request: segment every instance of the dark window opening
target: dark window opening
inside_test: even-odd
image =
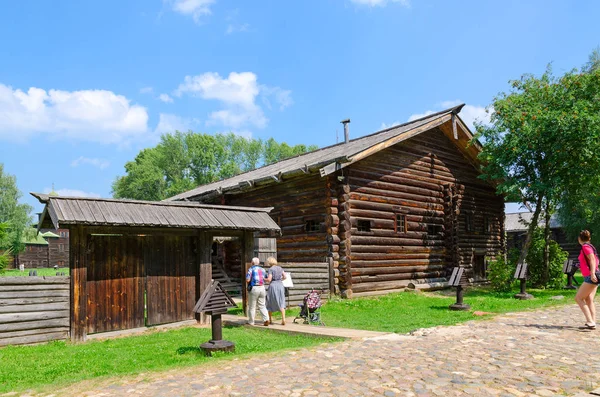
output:
[[[443,227],[440,225],[431,225],[431,224],[427,226],[427,234],[430,236],[437,236],[441,235],[443,231]]]
[[[468,232],[470,232],[474,230],[473,225],[473,218],[472,214],[465,214],[465,230]]]
[[[407,229],[406,216],[401,214],[396,214],[395,231],[398,233],[406,233]]]
[[[487,267],[487,266],[484,255],[474,255],[473,260],[473,271],[474,279],[477,281],[481,281],[486,279]]]
[[[358,220],[357,225],[357,227],[358,231],[363,232],[370,232],[371,230],[371,222],[368,220]]]
[[[320,223],[316,220],[307,220],[305,224],[305,231],[309,233],[319,232],[320,230]]]
[[[492,228],[491,226],[491,222],[489,218],[489,217],[486,216],[484,219],[484,230],[486,233],[490,233]]]

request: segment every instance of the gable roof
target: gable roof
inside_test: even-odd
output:
[[[56,229],[64,225],[93,225],[118,226],[183,228],[190,229],[218,229],[262,231],[273,231],[280,232],[280,228],[269,215],[271,208],[258,208],[210,205],[195,203],[167,202],[157,202],[133,200],[122,200],[76,197],[51,196],[43,194],[30,193],[41,202],[46,204],[37,228],[52,227]]]
[[[23,236],[22,241],[25,245],[49,245],[48,243],[44,238],[42,234],[37,233],[37,230],[32,229],[27,235],[29,237]]]
[[[522,212],[518,213],[509,213],[505,214],[505,232],[526,232],[528,229],[528,225],[530,224],[533,217],[533,212]],[[558,229],[562,227],[555,213],[550,219],[550,229]],[[545,220],[541,216],[538,221],[538,226],[542,228],[545,224]]]
[[[343,142],[290,158],[216,182],[200,186],[196,188],[169,198],[164,201],[177,201],[209,196],[215,194],[240,192],[257,185],[263,185],[280,181],[284,177],[288,178],[299,175],[318,171],[322,177],[332,173],[386,148],[437,127],[441,129],[473,163],[477,163],[477,155],[481,149],[480,145],[476,142],[472,145],[467,145],[473,136],[462,120],[457,115],[465,104],[457,106],[396,126],[362,137],[351,140],[347,143]]]
[[[60,236],[50,231],[44,233],[41,235],[45,238],[60,238]]]

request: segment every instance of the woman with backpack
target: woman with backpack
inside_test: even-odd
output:
[[[594,303],[594,299],[598,285],[598,279],[597,275],[599,260],[597,252],[594,246],[590,243],[591,235],[587,229],[580,232],[578,240],[582,248],[579,255],[579,260],[581,272],[584,278],[584,282],[580,286],[575,298],[577,303],[585,316],[586,322],[583,328],[588,329],[596,329],[596,312]]]

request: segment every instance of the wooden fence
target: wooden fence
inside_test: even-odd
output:
[[[63,340],[68,338],[70,325],[69,318],[70,308],[69,301],[70,288],[69,277],[6,277],[0,279],[0,346],[37,343],[55,340]]]
[[[302,302],[303,298],[312,288],[329,292],[330,286],[330,273],[329,264],[325,262],[321,263],[278,263],[286,272],[291,273],[294,287],[289,289],[289,306],[295,306]]]

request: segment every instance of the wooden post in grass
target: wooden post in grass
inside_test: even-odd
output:
[[[526,289],[527,269],[528,265],[525,261],[518,264],[513,278],[520,280],[520,292],[514,295],[514,299],[526,300],[533,299],[533,295],[526,293]]]
[[[207,342],[200,345],[200,347],[207,356],[211,356],[213,352],[220,351],[235,351],[235,343],[222,339],[222,320],[221,315],[226,313],[228,308],[237,306],[231,297],[227,294],[218,281],[212,280],[211,283],[204,292],[193,309],[194,313],[207,313],[211,315],[212,339]]]
[[[575,270],[576,272],[576,268],[573,264],[573,260],[571,259],[566,259],[563,265],[563,273],[567,275],[567,285],[563,288],[566,289],[576,289],[578,288],[573,285]]]
[[[456,303],[449,306],[450,310],[460,311],[469,310],[471,307],[467,304],[463,303],[463,294],[464,296],[463,282],[464,268],[460,267],[455,267],[451,275],[449,282],[450,286],[456,287],[457,298]]]

